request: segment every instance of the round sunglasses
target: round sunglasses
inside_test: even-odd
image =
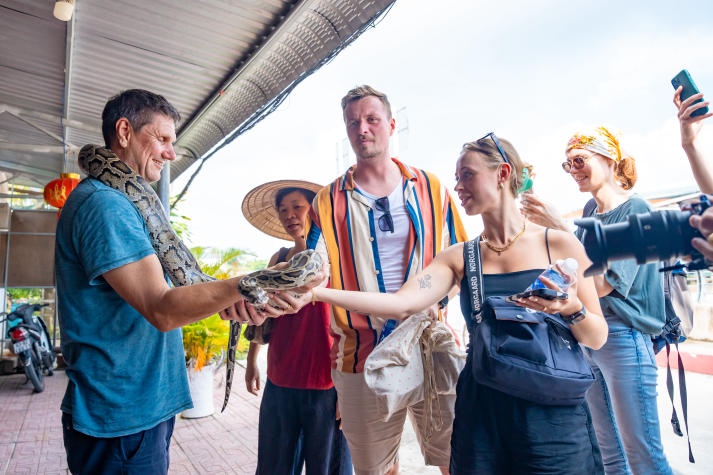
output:
[[[565,172],[569,174],[572,169],[578,170],[582,169],[584,165],[588,160],[592,158],[592,156],[584,156],[578,155],[571,159],[569,159],[561,164],[562,167]]]

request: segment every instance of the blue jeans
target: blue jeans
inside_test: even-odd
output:
[[[337,394],[335,389],[321,390],[296,389],[280,387],[267,380],[260,407],[258,443],[258,463],[256,475],[298,475],[302,473],[303,461],[306,475],[349,475],[353,474],[350,454],[346,440],[336,419]]]
[[[96,438],[74,430],[72,414],[62,413],[63,435],[69,470],[72,474],[133,475],[162,475],[168,473],[170,443],[174,428],[175,416],[150,429],[125,436],[110,438]]]
[[[634,329],[616,319],[608,317],[609,331],[607,343],[599,350],[584,349],[596,376],[596,381],[586,395],[607,474],[625,474],[632,473],[637,475],[672,474],[671,470],[664,453],[660,433],[657,403],[657,368],[654,357],[651,336]]]

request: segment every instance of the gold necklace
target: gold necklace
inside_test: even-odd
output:
[[[522,229],[517,233],[510,238],[505,246],[499,247],[492,244],[488,239],[484,231],[480,234],[481,239],[485,244],[488,248],[495,252],[500,256],[502,252],[507,250],[525,233],[527,220],[525,220]]]

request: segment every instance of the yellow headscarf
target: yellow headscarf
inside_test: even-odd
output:
[[[569,139],[566,150],[567,153],[572,149],[585,149],[604,156],[618,163],[622,158],[622,153],[619,142],[616,136],[605,127],[601,126],[588,132],[580,133],[576,133]]]

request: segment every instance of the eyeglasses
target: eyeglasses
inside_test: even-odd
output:
[[[492,132],[491,132],[478,139],[478,142],[485,139],[489,137],[492,139],[500,154],[505,163],[511,165],[510,161],[508,160],[507,156],[502,147],[496,135]]]
[[[375,200],[375,207],[377,211],[384,213],[378,219],[378,223],[379,229],[383,232],[394,232],[394,225],[392,217],[389,210],[390,208],[389,204],[388,197],[383,197]]]
[[[579,170],[583,168],[584,164],[593,157],[591,156],[586,156],[578,155],[569,160],[569,159],[561,164],[562,168],[566,173],[570,173],[571,169]]]

